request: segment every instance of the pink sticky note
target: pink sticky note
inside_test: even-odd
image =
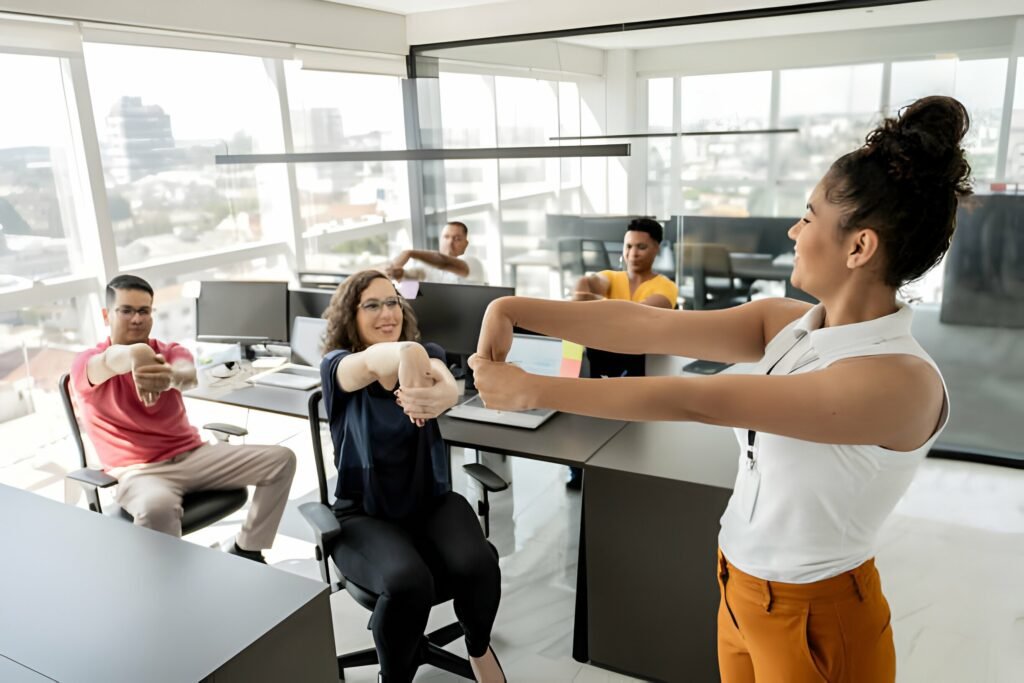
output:
[[[560,377],[577,378],[579,377],[581,371],[582,361],[568,358],[562,358],[559,375]]]

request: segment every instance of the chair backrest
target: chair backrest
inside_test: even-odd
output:
[[[612,269],[611,261],[604,241],[592,238],[576,237],[565,237],[558,240],[558,250],[559,264],[563,274],[576,277],[581,277],[587,272],[593,272]]]
[[[307,404],[307,411],[316,468],[320,503],[326,506],[330,506],[328,491],[326,469],[323,456],[323,450],[321,434],[321,422],[319,406],[323,396],[321,389],[310,394]]]
[[[694,282],[694,300],[692,304],[695,309],[701,309],[712,296],[712,289],[709,285],[709,278],[725,279],[726,289],[724,293],[717,287],[714,294],[731,298],[739,294],[735,286],[730,254],[728,247],[721,244],[684,244],[680,253],[682,277],[691,276]]]
[[[78,454],[80,467],[84,468],[88,467],[86,451],[79,424],[75,413],[73,399],[70,392],[70,373],[63,373],[58,380],[58,387],[73,440],[75,444]]]

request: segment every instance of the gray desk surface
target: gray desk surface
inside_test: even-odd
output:
[[[235,383],[204,387],[198,387],[184,392],[184,397],[216,402],[297,417],[304,418],[308,416],[308,399],[317,389],[306,391],[278,387],[253,385],[246,382],[235,382]],[[320,407],[321,419],[327,419],[322,401]]]
[[[586,417],[560,412],[536,430],[531,430],[463,420],[442,416],[438,420],[443,438],[451,445],[461,446],[511,455],[515,455],[575,466],[582,465],[602,446],[625,426],[626,422]]]
[[[731,429],[697,423],[671,422],[631,423],[599,449],[587,463],[587,468],[599,468],[732,489],[738,468],[740,448]]]
[[[299,609],[317,599],[327,600],[327,585],[57,502],[0,484],[0,546],[5,552],[0,571],[0,655],[27,668],[60,681],[175,681],[198,681],[214,672]],[[326,634],[328,655],[333,655],[331,634]],[[9,680],[4,669],[0,667],[0,679]]]

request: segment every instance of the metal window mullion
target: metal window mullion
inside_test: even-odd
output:
[[[423,161],[408,161],[407,166],[407,177],[410,208],[410,238],[414,248],[426,248],[426,223],[424,193]],[[422,149],[418,103],[417,78],[402,79],[402,87],[406,145],[407,149]]]
[[[20,309],[49,304],[59,300],[92,295],[97,293],[96,280],[93,275],[51,279],[40,282],[29,288],[9,291],[0,293],[0,311],[15,311]],[[96,316],[100,315],[97,309]]]
[[[81,205],[84,211],[92,210],[94,221],[79,220],[79,229],[84,232],[87,224],[91,225],[95,240],[86,239],[84,234],[80,235],[83,261],[95,264],[92,276],[94,285],[88,293],[95,293],[102,299],[106,284],[120,272],[120,268],[110,212],[101,154],[84,56],[82,55],[67,58],[64,68],[70,78],[75,116],[71,117],[73,134],[78,139],[84,159],[88,194],[91,202],[83,197]],[[86,338],[101,338],[104,325],[99,308],[93,307],[87,318],[89,329]]]
[[[156,263],[142,264],[132,267],[132,273],[147,279],[161,279],[204,270],[212,269],[254,259],[276,256],[287,256],[288,244],[279,241],[241,247],[210,253],[205,253],[194,257]]]
[[[306,270],[305,244],[302,237],[303,229],[299,191],[297,185],[297,173],[293,164],[287,164],[287,174],[289,205],[289,212],[291,219],[291,237],[289,241],[290,255],[288,259],[293,272],[297,273]],[[274,80],[278,96],[285,152],[290,154],[295,152],[294,139],[290,112],[287,82],[283,60],[274,58]]]
[[[772,134],[769,138],[768,163],[767,176],[765,181],[766,189],[770,194],[773,216],[778,214],[778,201],[777,182],[779,175],[780,160],[779,155],[779,137]],[[771,80],[769,124],[769,129],[780,129],[781,71],[775,68],[772,72]]]
[[[501,161],[496,158],[493,163],[495,164],[495,199],[492,209],[496,217],[496,238],[497,261],[500,265],[501,281],[504,285],[504,265],[502,232],[503,218],[501,174]],[[501,147],[499,136],[497,88],[496,76],[491,75],[490,80],[490,89],[492,97],[493,111],[492,123],[494,128],[495,147]]]
[[[997,158],[995,172],[996,176],[994,180],[1004,182],[1009,181],[1009,140],[1011,133],[1018,65],[1019,61],[1024,54],[1024,19],[1018,18],[1015,23],[1014,39],[1008,57],[1004,96],[997,151]]]
[[[892,65],[892,60],[885,60],[883,64],[879,109],[881,117],[889,116],[888,115],[891,104]]]

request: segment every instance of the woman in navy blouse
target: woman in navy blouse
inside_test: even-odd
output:
[[[490,635],[500,599],[500,572],[495,554],[484,537],[470,504],[452,490],[444,445],[434,418],[456,402],[458,392],[439,345],[420,343],[415,317],[384,273],[365,270],[346,279],[337,289],[324,316],[328,321],[321,375],[339,475],[334,510],[342,528],[333,556],[345,578],[380,595],[372,619],[372,631],[381,666],[381,678],[388,683],[411,681],[416,670],[415,657],[440,582],[453,594],[455,613],[464,629],[471,666],[478,681],[505,681],[490,644]],[[418,388],[415,412],[402,407],[403,390]]]

